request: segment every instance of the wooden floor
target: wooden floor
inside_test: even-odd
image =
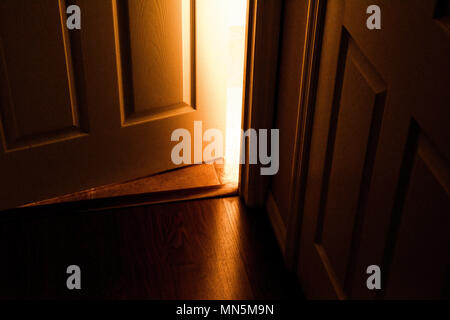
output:
[[[272,299],[301,298],[296,282],[286,272],[270,226],[264,213],[246,210],[237,197],[230,198],[203,200],[91,212],[71,212],[65,207],[64,212],[49,210],[36,213],[36,207],[24,209],[2,216],[0,223],[0,298],[61,298],[138,299]],[[66,268],[70,265],[81,266],[81,291],[69,291],[66,287]]]

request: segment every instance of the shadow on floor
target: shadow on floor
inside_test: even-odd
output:
[[[13,218],[0,220],[0,250],[2,257],[0,268],[0,298],[131,299],[303,299],[296,281],[285,269],[270,225],[264,212],[246,210],[238,197],[229,198],[201,200],[91,212],[72,212],[66,205],[63,212],[42,213],[37,215],[27,214],[27,209],[20,209]],[[82,290],[71,291],[66,288],[66,270],[69,265],[78,265],[81,269]]]

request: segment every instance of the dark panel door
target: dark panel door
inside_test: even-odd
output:
[[[448,296],[448,286],[450,259],[450,222],[449,179],[450,138],[448,126],[450,113],[450,64],[449,1],[412,0],[407,2],[396,0],[328,0],[313,130],[310,161],[301,238],[298,271],[307,296],[311,298],[387,298],[439,298]],[[381,266],[382,290],[368,290],[366,269],[371,265]],[[366,12],[369,5],[377,5],[381,8],[382,30],[368,30],[366,23],[369,16]]]

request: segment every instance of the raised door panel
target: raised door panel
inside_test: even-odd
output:
[[[116,22],[116,43],[118,54],[118,74],[122,97],[122,122],[126,125],[138,122],[149,121],[188,112],[194,110],[195,88],[195,66],[195,8],[195,0],[116,0],[114,4],[114,18]]]
[[[80,101],[81,89],[77,86],[78,74],[74,67],[78,67],[76,53],[72,51],[72,46],[77,46],[76,39],[70,37],[65,26],[65,15],[66,7],[63,1],[44,0],[40,1],[14,0],[0,1],[0,108],[4,151],[13,151],[20,148],[55,142],[65,138],[78,136],[87,130],[86,113]]]
[[[432,144],[415,121],[411,127],[407,151],[402,167],[402,172],[395,201],[395,208],[391,224],[392,231],[388,240],[384,257],[384,265],[390,267],[385,273],[386,292],[385,297],[389,299],[438,299],[444,297],[450,298],[450,235],[449,231],[450,221],[450,170],[447,162]]]
[[[182,3],[178,0],[171,0],[149,1],[128,1],[130,28],[131,59],[134,89],[135,105],[135,112],[139,112],[154,108],[177,104],[183,102],[183,86],[182,23]]]
[[[318,197],[317,214],[312,233],[314,244],[309,250],[323,269],[326,280],[340,299],[350,295],[347,289],[352,278],[355,256],[360,235],[360,225],[363,215],[373,169],[384,110],[387,91],[387,86],[380,75],[348,33],[344,30],[340,41],[339,58],[336,62],[337,69],[334,93],[330,102],[327,142],[323,159],[322,183]]]
[[[354,258],[354,252],[359,236],[359,221],[361,220],[372,173],[373,166],[384,109],[386,93],[386,85],[380,76],[347,33],[344,33],[342,42],[343,48],[343,60],[339,61],[340,68],[338,72],[336,94],[332,112],[332,121],[330,126],[329,141],[326,159],[320,211],[316,237],[317,245],[322,247],[323,253],[322,258],[329,259],[327,263],[337,278],[332,280],[345,292],[347,278],[352,273],[350,260]]]

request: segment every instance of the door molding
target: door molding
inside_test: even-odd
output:
[[[323,32],[325,20],[326,6],[326,0],[309,0],[308,8],[306,33],[303,57],[302,70],[297,118],[296,132],[294,144],[293,164],[291,174],[292,179],[289,188],[290,193],[289,196],[290,201],[289,206],[289,220],[286,227],[286,240],[284,256],[288,267],[293,270],[298,260],[297,258],[299,249],[300,233],[303,214],[303,206],[306,190],[306,184],[309,165],[309,158],[316,98],[317,86],[319,71]]]
[[[302,211],[302,205],[305,193],[305,187],[308,168],[309,152],[314,112],[317,81],[321,51],[321,45],[325,16],[326,0],[308,0],[307,24],[300,85],[300,91],[296,119],[296,125],[294,143],[293,163],[289,188],[289,222],[285,226],[273,201],[272,195],[268,193],[270,178],[259,175],[259,165],[241,165],[240,193],[247,206],[254,207],[266,207],[278,241],[287,265],[289,269],[294,270],[297,259],[299,235],[301,229]],[[280,37],[282,6],[278,1],[267,1],[249,0],[247,47],[247,60],[245,74],[243,129],[252,128],[256,129],[273,127],[275,108],[275,99],[278,85],[276,75],[279,63]]]
[[[242,127],[244,131],[252,128],[256,130],[263,129],[272,129],[274,121],[275,101],[277,89],[277,79],[280,39],[282,7],[282,1],[249,0],[247,13],[246,58],[244,74],[244,89]],[[254,208],[260,208],[264,206],[271,177],[260,175],[260,165],[249,165],[247,158],[246,163],[240,165],[240,194],[247,206]],[[244,146],[248,158],[249,144],[245,142]]]
[[[240,194],[248,207],[266,207],[278,241],[287,265],[289,269],[294,270],[298,252],[303,208],[302,205],[305,194],[306,179],[308,170],[309,154],[315,103],[323,30],[325,19],[326,0],[308,0],[307,24],[301,76],[299,100],[294,142],[293,164],[291,174],[289,201],[289,222],[285,225],[273,203],[273,199],[269,191],[270,178],[259,175],[260,165],[241,164]],[[278,85],[276,75],[278,71],[282,15],[282,4],[278,1],[267,1],[249,0],[245,76],[244,91],[243,130],[273,127],[275,108],[275,99]],[[249,144],[245,144],[246,152]]]

